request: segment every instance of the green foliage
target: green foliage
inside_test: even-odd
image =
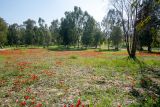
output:
[[[86,13],[85,12],[85,17],[87,21],[85,22],[84,26],[84,30],[82,38],[82,44],[86,47],[91,46],[93,41],[94,32],[95,28],[95,22],[94,18],[89,15]]]
[[[7,39],[7,23],[3,20],[4,19],[0,17],[0,48],[2,48],[2,46],[6,43]]]
[[[111,37],[110,37],[114,46],[115,46],[115,49],[118,50],[120,42],[121,42],[122,36],[122,32],[120,27],[116,26],[114,26],[112,32],[111,33]]]
[[[21,37],[19,28],[18,24],[15,23],[15,24],[10,25],[8,29],[7,40],[8,40],[8,44],[11,45],[18,45],[20,43],[20,39]]]
[[[34,20],[29,19],[23,22],[26,27],[24,38],[25,44],[28,45],[34,44],[33,37],[34,39],[34,30],[33,30],[36,23]]]

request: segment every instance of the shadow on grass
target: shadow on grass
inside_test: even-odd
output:
[[[83,51],[88,49],[85,48],[75,48],[69,47],[59,46],[57,47],[49,47],[48,50],[53,51]]]
[[[138,51],[141,53],[145,53],[152,54],[156,55],[154,54],[160,55],[160,52],[156,52],[152,51],[153,52],[149,52],[146,50],[142,51]]]
[[[130,90],[130,94],[136,98],[138,103],[139,104],[136,104],[130,107],[160,107],[160,74],[159,76],[160,72],[160,69],[156,69],[154,68],[148,67],[145,63],[138,60],[137,62],[140,66],[140,72],[141,77],[138,83],[140,87],[135,87],[137,86],[132,87],[131,92]]]
[[[95,51],[98,52],[118,52],[120,50],[111,49],[107,50],[109,49],[99,49]]]

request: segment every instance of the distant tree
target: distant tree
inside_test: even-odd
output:
[[[114,46],[115,46],[115,50],[119,50],[119,45],[121,41],[122,37],[122,32],[120,27],[116,26],[114,26],[112,31],[111,34],[111,40]]]
[[[39,28],[39,38],[40,44],[41,42],[44,48],[47,46],[48,47],[50,45],[51,41],[52,37],[51,39],[51,34],[47,25],[47,23],[46,25],[44,19],[40,18],[39,18],[38,22],[40,27]]]
[[[104,30],[106,37],[106,38],[108,42],[108,51],[109,49],[110,44],[111,38],[110,40],[111,33],[115,25],[116,26],[121,26],[121,21],[120,12],[119,11],[114,9],[110,9],[107,14],[108,15],[104,17],[102,21],[103,30]]]
[[[82,38],[82,44],[87,48],[89,45],[90,47],[93,41],[94,32],[96,23],[93,17],[91,16],[86,12],[85,11],[85,15],[84,20],[85,20],[84,25],[84,30]]]
[[[103,37],[103,33],[99,30],[96,30],[93,37],[93,44],[95,47],[96,48],[102,44],[104,39]]]
[[[4,18],[0,18],[0,48],[3,48],[3,46],[7,41],[7,23],[2,19]]]
[[[34,43],[33,41],[34,45],[41,45],[39,43],[40,39],[39,41],[40,37],[39,39],[40,34],[39,29],[37,26],[34,26],[33,30],[34,32],[33,39]]]
[[[26,21],[22,23],[26,26],[25,36],[24,40],[25,38],[25,44],[28,45],[33,45],[34,43],[34,39],[33,41],[34,35],[34,27],[36,23],[34,20],[29,19]]]
[[[14,23],[16,24],[9,25],[8,30],[7,38],[8,42],[8,43],[10,46],[15,45],[17,46],[19,42],[19,28],[18,24]]]
[[[18,29],[19,31],[19,42],[18,40],[19,44],[18,42],[19,45],[24,45],[25,43],[25,36],[26,30],[24,26],[25,25],[19,25]]]
[[[47,24],[45,24],[45,28],[44,31],[45,29],[44,34],[44,47],[47,46],[48,47],[50,45],[51,41],[51,34],[48,28]]]
[[[59,44],[58,45],[62,43],[62,41],[60,37],[60,24],[58,20],[53,20],[51,23],[51,27],[50,25],[49,29],[51,33],[52,38],[52,42],[55,44]]]
[[[75,35],[78,46],[79,49],[80,42],[83,32],[83,26],[84,16],[83,12],[80,7],[75,6],[74,9],[73,13],[74,21],[75,28],[74,28],[76,32],[75,31],[76,35]]]
[[[65,12],[65,18],[62,18],[61,21],[60,32],[62,40],[63,45],[65,45],[67,47],[71,45],[74,45],[75,47],[77,39],[76,36],[75,23],[74,22],[73,13],[71,12]]]

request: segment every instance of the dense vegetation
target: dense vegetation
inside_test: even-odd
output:
[[[152,47],[159,47],[160,41],[159,27],[160,23],[159,13],[160,9],[159,2],[154,0],[146,1],[147,0],[139,1],[140,0],[135,1],[133,0],[131,3],[127,2],[128,0],[122,1],[124,0],[117,0],[113,2],[113,8],[109,10],[108,14],[103,19],[102,23],[97,23],[93,17],[86,11],[82,11],[80,7],[75,6],[73,11],[66,11],[64,16],[60,21],[56,19],[52,21],[49,27],[42,18],[39,18],[37,26],[36,21],[29,19],[23,22],[23,25],[19,25],[15,23],[16,24],[8,25],[1,17],[0,20],[1,27],[0,40],[0,47],[7,46],[5,45],[12,46],[19,46],[26,45],[24,46],[33,45],[41,46],[45,47],[51,45],[62,45],[66,47],[72,46],[77,47],[93,47],[97,48],[99,46],[103,43],[106,43],[106,39],[108,42],[108,47],[110,47],[110,42],[114,46],[117,51],[121,43],[126,44],[124,45],[127,49],[128,53],[131,58],[135,57],[136,50],[143,50],[143,46],[148,46],[148,52],[151,52]]]

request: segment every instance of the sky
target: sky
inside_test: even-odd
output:
[[[84,11],[88,11],[89,14],[93,16],[96,20],[96,21],[101,22],[103,18],[107,13],[108,8],[109,0],[0,0],[0,17],[1,17],[9,24],[17,23],[19,24],[23,24],[23,21],[27,20],[29,18],[34,20],[37,21],[39,17],[43,18],[48,25],[50,25],[51,21],[54,19],[59,19],[62,17],[64,17],[64,12],[67,11],[72,11],[74,8],[74,6],[82,7],[80,8]]]

